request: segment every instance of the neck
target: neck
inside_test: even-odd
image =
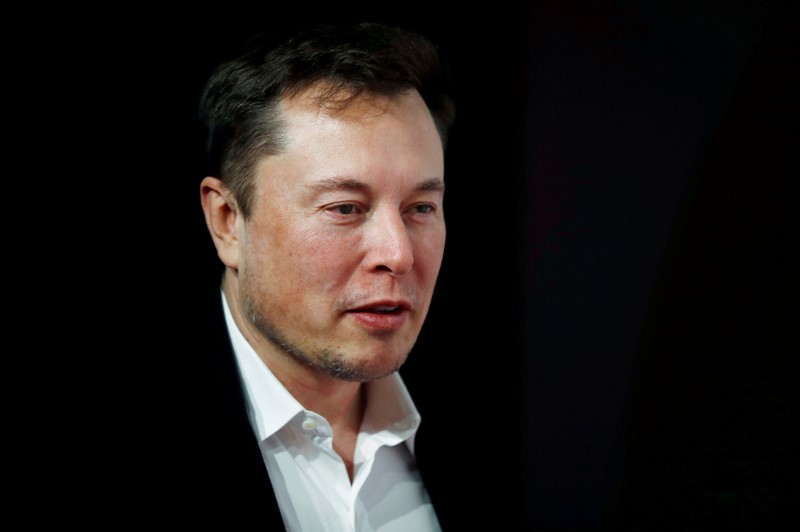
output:
[[[335,436],[357,435],[362,421],[365,403],[364,383],[336,379],[315,368],[307,366],[281,350],[263,336],[256,328],[251,321],[245,318],[238,292],[238,280],[234,272],[227,270],[223,279],[223,290],[234,320],[245,338],[274,375],[303,407],[324,417],[331,425]]]

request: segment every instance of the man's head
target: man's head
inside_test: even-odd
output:
[[[256,42],[240,58],[219,67],[209,82],[200,105],[209,129],[208,148],[216,174],[204,180],[200,190],[207,223],[226,273],[227,288],[250,336],[262,349],[261,356],[289,371],[301,369],[347,380],[362,381],[381,377],[398,369],[415,342],[428,310],[445,247],[443,148],[454,108],[444,90],[443,72],[434,47],[418,35],[386,26],[364,24],[348,27],[313,29],[276,48],[266,49]]]
[[[239,56],[217,68],[206,85],[201,101],[200,114],[207,130],[208,175],[220,176],[234,194],[245,217],[249,216],[253,206],[254,166],[263,157],[281,152],[285,147],[278,103],[315,85],[324,89],[318,92],[320,106],[329,109],[343,108],[363,94],[391,97],[416,89],[429,109],[444,145],[454,118],[454,106],[447,89],[447,78],[445,68],[434,45],[422,36],[400,28],[371,23],[338,26],[322,25],[307,29],[281,43],[274,43],[265,35],[254,36]]]

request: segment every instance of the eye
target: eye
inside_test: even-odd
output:
[[[415,216],[424,216],[426,217],[434,214],[437,208],[435,204],[427,203],[420,203],[411,206],[408,210],[408,214]]]
[[[353,219],[364,213],[364,209],[357,203],[337,203],[324,208],[326,212],[335,219],[342,221]]]
[[[356,210],[356,206],[352,204],[341,204],[343,205],[338,205],[334,207],[338,214],[347,215],[353,214]]]

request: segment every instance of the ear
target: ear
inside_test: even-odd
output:
[[[239,261],[239,236],[237,232],[237,224],[240,220],[241,214],[233,196],[225,184],[220,180],[214,177],[205,177],[200,185],[201,201],[207,226],[220,259],[228,267],[238,271]]]

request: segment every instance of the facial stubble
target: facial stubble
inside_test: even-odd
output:
[[[321,347],[310,352],[301,348],[295,343],[289,341],[285,335],[275,326],[259,303],[258,294],[254,293],[254,284],[252,279],[243,279],[243,310],[246,318],[264,338],[282,353],[305,367],[336,379],[354,382],[365,382],[382,378],[398,371],[407,358],[410,351],[398,358],[395,365],[389,369],[378,371],[370,367],[368,363],[356,361],[346,353],[330,347]]]

